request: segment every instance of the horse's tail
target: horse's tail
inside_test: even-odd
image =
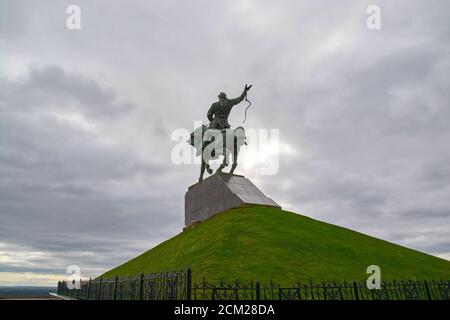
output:
[[[234,134],[237,139],[237,141],[242,141],[242,144],[246,144],[245,139],[246,141],[245,129],[241,126],[240,126],[235,129],[234,130]]]

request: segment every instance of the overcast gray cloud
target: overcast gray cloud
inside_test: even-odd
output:
[[[49,283],[64,273],[67,265],[78,264],[86,276],[94,276],[121,263],[181,231],[184,219],[184,191],[196,180],[199,168],[194,165],[176,165],[169,161],[172,147],[171,134],[177,128],[193,129],[193,120],[206,120],[206,112],[220,90],[237,96],[246,82],[255,84],[249,96],[253,103],[246,124],[254,128],[280,128],[281,151],[279,172],[273,176],[259,175],[256,166],[242,164],[237,170],[250,178],[286,209],[350,228],[436,255],[450,258],[450,124],[449,76],[450,72],[450,3],[446,1],[249,1],[132,1],[126,4],[119,1],[7,1],[0,4],[0,284]],[[66,9],[69,4],[79,4],[82,14],[82,30],[70,31],[65,27]],[[382,11],[382,30],[372,32],[366,28],[366,9],[369,4],[378,4]],[[229,119],[233,126],[242,123],[243,107],[237,107]],[[246,154],[250,160],[258,154]]]

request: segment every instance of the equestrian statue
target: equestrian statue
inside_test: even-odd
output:
[[[236,167],[238,154],[241,146],[246,144],[245,129],[241,126],[231,130],[228,121],[228,117],[233,107],[241,102],[245,99],[249,104],[245,110],[244,123],[246,118],[248,108],[250,107],[251,103],[247,98],[247,93],[253,85],[245,85],[244,90],[240,96],[229,100],[223,91],[218,95],[219,101],[213,103],[207,113],[207,117],[210,122],[208,126],[204,125],[197,128],[191,133],[189,143],[198,150],[196,154],[201,156],[201,167],[199,181],[202,182],[205,169],[210,175],[213,172],[208,161],[218,159],[222,154],[223,160],[217,171],[220,172],[228,165],[230,156],[232,159],[232,165],[229,173],[233,174]]]

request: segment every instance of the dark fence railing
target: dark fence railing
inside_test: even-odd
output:
[[[258,282],[243,283],[239,280],[232,284],[221,282],[212,285],[205,280],[199,283],[194,283],[192,298],[196,300],[450,300],[450,281],[403,281],[383,282],[380,289],[368,289],[366,283],[349,282],[339,283],[304,283],[298,282],[289,287],[281,286],[272,282],[262,284]]]
[[[450,280],[399,281],[383,282],[380,289],[368,289],[365,283],[352,282],[334,283],[304,283],[298,282],[289,287],[279,285],[272,282],[262,283],[258,281],[242,282],[238,280],[232,283],[226,283],[222,281],[211,283],[205,280],[197,283],[192,283],[192,271],[189,269],[185,271],[178,271],[119,278],[109,279],[98,279],[86,281],[81,281],[79,289],[69,289],[66,282],[58,282],[58,294],[80,299],[107,300],[450,300]]]
[[[180,271],[166,272],[154,274],[142,274],[139,276],[132,276],[111,278],[105,279],[101,278],[87,281],[81,281],[78,289],[74,288],[70,290],[67,281],[58,282],[58,294],[79,299],[102,300],[181,300],[190,299],[192,277],[191,269],[185,271]]]

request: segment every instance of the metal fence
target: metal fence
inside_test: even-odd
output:
[[[205,280],[193,283],[191,269],[184,271],[177,271],[143,275],[136,277],[126,277],[110,279],[98,279],[81,282],[79,289],[69,289],[67,282],[58,282],[58,294],[80,299],[107,300],[450,300],[450,280],[399,281],[383,282],[380,289],[368,289],[366,283],[352,282],[334,283],[304,283],[298,282],[291,286],[281,286],[272,282],[264,283],[257,281],[244,282],[237,280],[231,284],[223,281],[212,283]]]
[[[450,300],[450,281],[438,280],[440,281],[403,281],[383,282],[380,289],[368,289],[366,283],[349,282],[337,283],[304,283],[298,282],[289,287],[279,285],[272,282],[262,284],[258,281],[254,282],[244,283],[238,280],[234,283],[227,283],[223,282],[215,283],[209,283],[205,280],[199,283],[195,283],[192,287],[193,292],[192,297],[195,300]]]
[[[192,273],[190,269],[186,271],[176,271],[151,274],[137,276],[118,277],[110,279],[99,278],[94,280],[85,281],[81,281],[78,289],[74,288],[75,282],[71,285],[65,281],[58,283],[58,294],[67,296],[78,299],[101,300],[181,300],[190,299],[192,279]]]

